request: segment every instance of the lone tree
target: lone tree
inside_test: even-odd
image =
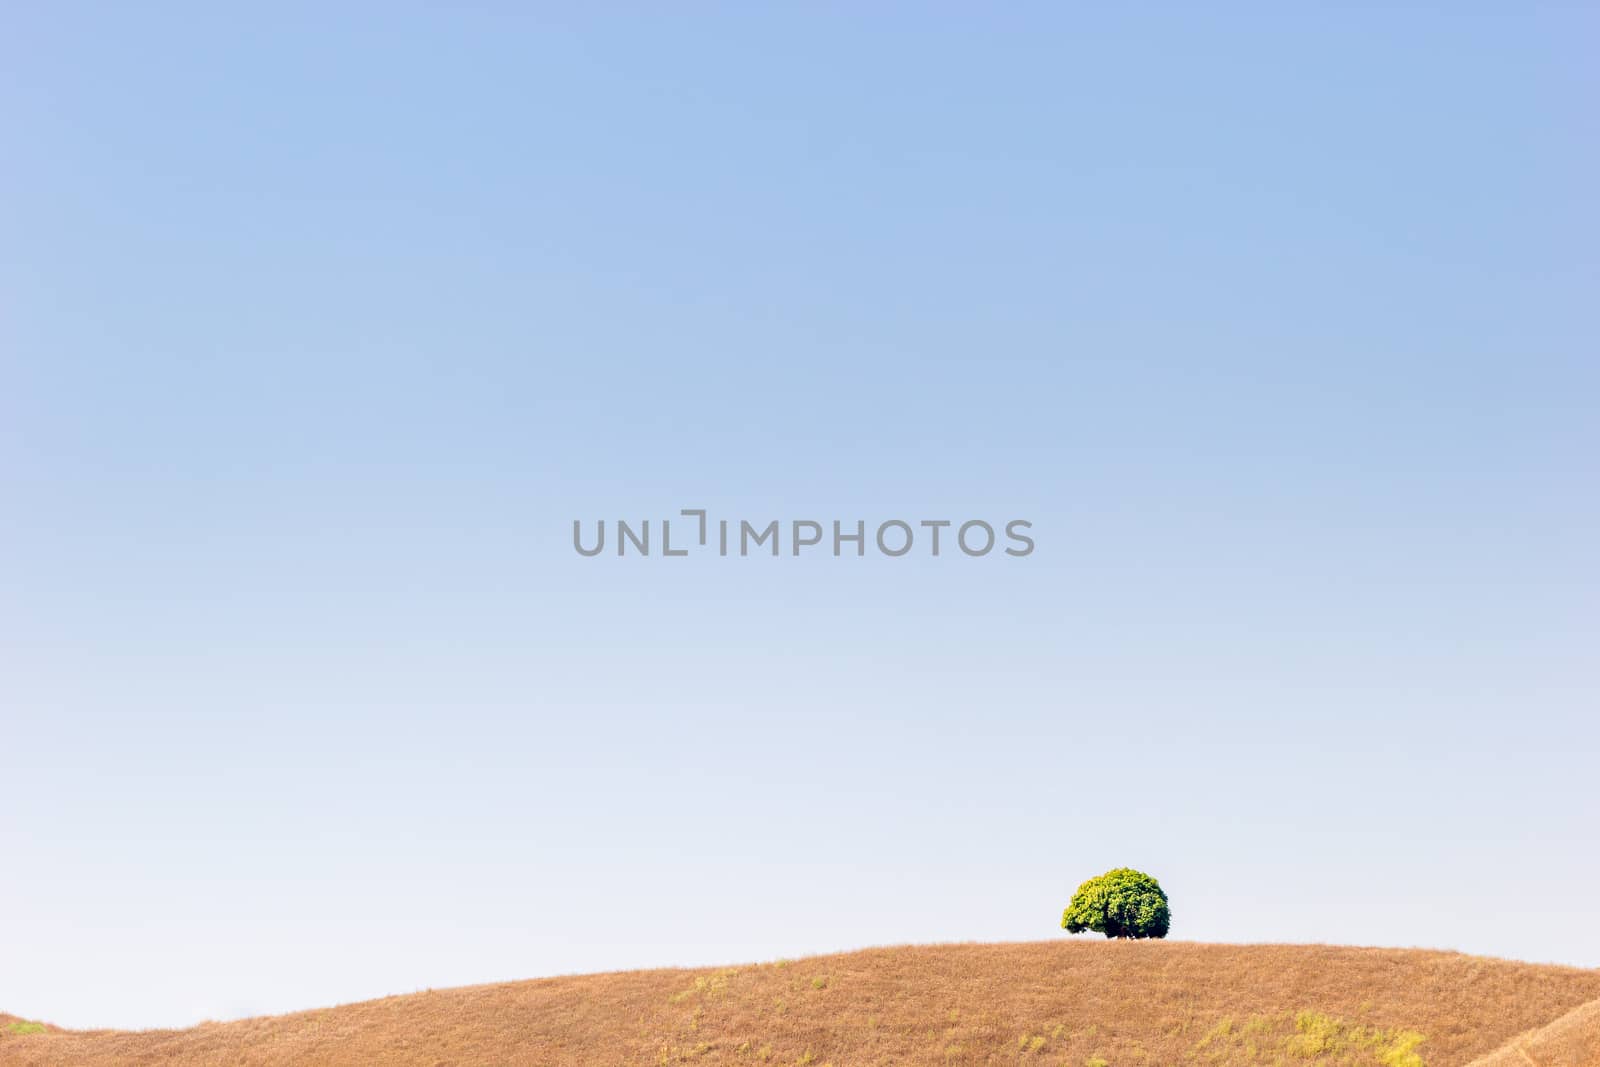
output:
[[[1084,882],[1074,894],[1062,917],[1062,927],[1074,934],[1090,930],[1102,933],[1108,938],[1164,938],[1170,928],[1170,911],[1167,898],[1156,879],[1132,868],[1119,868]]]

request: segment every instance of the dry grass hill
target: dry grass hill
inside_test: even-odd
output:
[[[1471,1067],[1542,1067],[1546,1065],[1584,1067],[1600,1066],[1600,999],[1578,1007],[1547,1025],[1514,1039],[1495,1052],[1472,1062]]]
[[[426,1067],[537,1065],[713,1064],[724,1065],[1033,1064],[1075,1067],[1265,1064],[1400,1067],[1593,1067],[1600,1064],[1600,971],[1532,965],[1441,952],[1327,947],[1058,941],[1020,944],[901,947],[721,969],[644,971],[559,978],[418,993],[352,1005],[171,1031],[64,1031],[0,1015],[0,1065],[419,1065]]]

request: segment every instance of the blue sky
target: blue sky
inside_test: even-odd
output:
[[[442,986],[584,970],[758,959],[897,941],[1050,938],[1077,882],[1125,863],[1161,877],[1182,939],[1416,944],[1600,966],[1597,607],[1597,282],[1596,15],[1577,6],[1089,10],[1054,6],[572,12],[350,5],[339,7],[32,6],[0,16],[0,496],[0,1010],[77,1026],[180,1024]],[[657,519],[697,506],[729,519],[1029,519],[1039,548],[1028,558],[582,559],[570,547],[572,519]]]

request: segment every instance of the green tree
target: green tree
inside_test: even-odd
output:
[[[1103,933],[1107,938],[1164,938],[1170,928],[1170,909],[1166,895],[1154,877],[1130,868],[1119,868],[1084,882],[1077,890],[1063,914],[1061,926],[1071,933],[1080,933],[1087,930]]]

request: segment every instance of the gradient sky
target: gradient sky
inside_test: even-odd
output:
[[[1126,863],[1162,879],[1181,939],[1424,945],[1600,966],[1600,496],[1600,139],[1600,18],[1580,5],[1407,5],[1402,9],[947,7],[525,11],[507,5],[33,6],[0,19],[0,1010],[75,1026],[182,1024],[457,984],[589,970],[752,960],[889,942],[1059,937],[1059,912],[1080,879]],[[572,519],[657,519],[696,506],[733,519],[1031,519],[1039,548],[1030,558],[580,559],[569,545]]]

